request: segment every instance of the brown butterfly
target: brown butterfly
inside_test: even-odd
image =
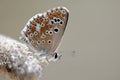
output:
[[[55,52],[55,51],[57,48],[60,42],[65,30],[67,23],[69,15],[69,12],[67,8],[63,7],[58,7],[51,9],[46,12],[37,14],[34,16],[29,20],[28,21],[24,28],[21,32],[22,36],[21,39],[27,43],[30,47],[38,53],[39,53],[41,57],[46,57],[47,55],[51,55],[55,58],[53,59],[58,59],[60,56],[56,53]]]

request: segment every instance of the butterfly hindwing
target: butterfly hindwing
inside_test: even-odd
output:
[[[54,37],[53,37],[53,45],[51,50],[51,52],[54,52],[58,46],[64,33],[66,26],[69,14],[66,8],[61,8],[57,10],[60,10],[58,12],[57,11],[55,12],[57,14],[53,18],[52,20],[54,21],[54,24],[53,24],[53,32],[54,32]],[[60,11],[60,12],[59,12]]]

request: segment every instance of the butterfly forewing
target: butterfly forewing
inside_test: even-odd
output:
[[[24,28],[21,33],[22,33],[22,39],[33,48],[37,51],[38,51],[38,52],[42,50],[42,51],[46,51],[47,53],[54,52],[58,46],[64,33],[66,26],[69,14],[68,10],[64,7],[56,7],[58,8],[54,8],[50,10],[49,10],[46,12],[39,14],[37,14],[30,19]]]

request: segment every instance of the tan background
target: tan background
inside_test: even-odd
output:
[[[60,53],[63,55],[61,60],[55,63],[52,63],[47,67],[43,69],[43,75],[42,80],[120,80],[120,0],[25,0],[0,0],[0,33],[10,36],[16,39],[20,36],[20,32],[26,23],[29,18],[30,18],[37,13],[43,12],[51,8],[58,6],[65,6],[69,9],[70,13],[69,21],[60,47],[58,51]]]

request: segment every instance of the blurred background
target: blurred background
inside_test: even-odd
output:
[[[15,39],[19,40],[20,33],[27,21],[33,16],[38,13],[40,13],[57,6],[64,6],[68,8],[70,12],[70,14],[68,24],[63,38],[60,46],[58,50],[58,53],[62,54],[62,58],[58,61],[54,63],[49,64],[48,66],[43,69],[43,74],[41,80],[120,80],[120,0],[0,0],[0,34],[3,34],[11,37]]]

